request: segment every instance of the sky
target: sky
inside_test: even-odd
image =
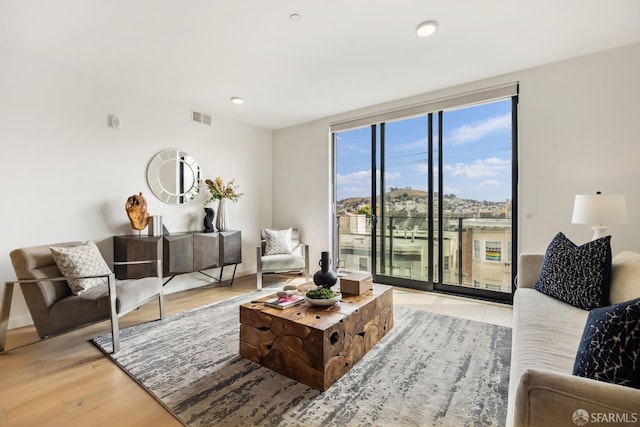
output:
[[[511,99],[499,101],[443,112],[443,186],[445,194],[454,194],[459,198],[499,202],[511,198]],[[386,189],[407,187],[427,191],[427,116],[385,123],[385,173]],[[371,179],[371,129],[367,128],[339,132],[337,136],[337,162],[336,166],[337,200],[352,197],[370,197]],[[434,145],[437,149],[437,115],[434,114]],[[433,168],[437,175],[437,159]]]

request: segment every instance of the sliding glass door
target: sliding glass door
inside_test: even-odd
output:
[[[514,136],[515,105],[510,98],[499,101],[456,109],[439,113],[442,138],[439,143],[439,166],[437,198],[442,210],[439,216],[441,223],[438,239],[440,249],[438,270],[441,278],[435,285],[435,289],[503,299],[512,292],[513,277],[515,273],[512,269],[514,224],[513,217],[515,193]]]
[[[372,250],[374,246],[372,228],[375,224],[376,211],[373,207],[372,195],[374,191],[373,186],[376,181],[373,164],[375,162],[376,126],[368,127],[341,132],[333,135],[334,141],[334,160],[335,170],[340,171],[334,175],[335,213],[336,211],[335,224],[334,243],[335,264],[338,268],[355,270],[372,271],[372,262],[376,261],[372,254]]]
[[[377,163],[379,171],[380,187],[386,190],[380,192],[380,205],[385,207],[380,210],[376,237],[381,247],[376,252],[378,259],[376,272],[379,281],[421,288],[431,288],[429,257],[431,236],[429,225],[430,215],[428,191],[429,179],[429,128],[427,115],[413,118],[380,124],[380,158]]]
[[[452,108],[410,117],[402,117],[333,133],[335,178],[335,257],[339,269],[371,271],[378,282],[426,290],[437,290],[502,300],[510,300],[514,273],[512,266],[514,246],[515,166],[517,96]]]

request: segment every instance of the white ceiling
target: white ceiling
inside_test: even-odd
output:
[[[249,0],[0,0],[0,45],[47,58],[77,70],[176,101],[214,115],[218,114],[269,129],[275,129],[351,110],[577,56],[640,42],[640,0]],[[425,20],[437,20],[441,26],[433,38],[421,39],[414,34],[415,26]],[[228,102],[231,96],[243,96],[246,104],[236,105]],[[293,12],[302,16],[297,22],[288,18]]]

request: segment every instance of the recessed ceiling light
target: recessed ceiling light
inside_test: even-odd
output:
[[[297,13],[292,13],[289,17],[290,20],[296,22],[294,21],[299,21],[301,19],[301,15]]]
[[[418,37],[426,38],[433,35],[437,31],[438,27],[438,22],[430,20],[432,21],[426,21],[419,24],[416,28],[416,33]]]
[[[240,97],[231,97],[230,100],[232,103],[237,104],[242,104],[244,103],[244,99]]]

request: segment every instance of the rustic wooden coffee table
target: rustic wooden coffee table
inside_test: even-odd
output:
[[[383,337],[393,328],[393,291],[391,286],[374,284],[373,289],[361,295],[343,295],[342,301],[330,307],[314,306],[306,302],[283,310],[266,306],[263,301],[275,296],[270,295],[255,301],[240,305],[240,355],[318,390],[324,391],[348,371]]]

